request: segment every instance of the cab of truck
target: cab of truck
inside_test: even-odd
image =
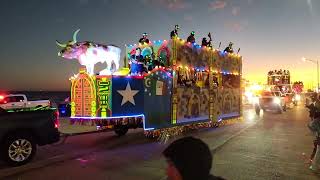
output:
[[[287,109],[286,98],[286,96],[279,91],[264,91],[259,95],[261,96],[256,97],[255,101],[254,102],[254,107],[257,115],[258,115],[260,114],[260,110],[267,111],[271,110],[272,111],[276,111],[277,113],[281,113]]]
[[[0,100],[0,107],[4,109],[16,109],[31,108],[46,107],[50,107],[51,104],[49,100],[45,100],[29,101],[28,100],[25,94],[10,94],[8,95],[1,95]]]
[[[34,110],[30,109],[10,110],[6,110],[0,107],[0,155],[1,159],[5,161],[10,165],[15,166],[19,166],[27,163],[32,160],[32,159],[36,153],[37,147],[38,146],[55,143],[60,140],[59,125],[59,115],[57,110],[53,108],[42,109]]]

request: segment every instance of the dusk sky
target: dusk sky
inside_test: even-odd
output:
[[[2,44],[0,50],[0,77],[0,90],[68,90],[70,85],[69,77],[77,73],[80,66],[77,60],[67,60],[56,56],[59,49],[55,43],[55,39],[64,42],[72,39],[73,32],[77,29],[82,29],[77,37],[79,41],[92,41],[107,44],[115,44],[122,48],[127,44],[132,44],[137,42],[143,32],[147,32],[151,40],[169,39],[169,34],[176,24],[180,24],[179,36],[186,39],[193,29],[196,33],[196,40],[199,44],[202,38],[211,31],[215,48],[221,40],[223,49],[230,41],[234,42],[234,49],[242,48],[240,53],[243,57],[243,74],[246,79],[265,82],[268,70],[281,68],[290,70],[294,80],[303,80],[309,85],[316,84],[316,66],[309,62],[303,62],[300,58],[304,56],[311,59],[320,59],[320,0],[63,0],[19,0],[1,0],[0,13],[1,29],[0,37]]]

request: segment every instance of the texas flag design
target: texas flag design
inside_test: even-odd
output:
[[[112,82],[112,116],[123,116],[138,115],[143,114],[144,100],[144,89],[143,80],[142,78],[128,77],[124,77],[118,76],[120,77],[113,77]]]

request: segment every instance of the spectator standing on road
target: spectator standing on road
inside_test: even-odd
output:
[[[206,144],[201,140],[196,138],[190,137],[186,137],[177,140],[172,143],[164,150],[163,154],[167,160],[167,172],[168,180],[223,180],[223,178],[210,175],[210,171],[212,166],[212,155],[209,148],[207,144]]]
[[[315,133],[316,139],[314,142],[315,146],[316,144],[316,149],[314,149],[314,157],[312,158],[312,162],[310,168],[311,170],[315,171],[319,171],[320,169],[320,111],[317,111],[312,121],[310,122],[309,127],[311,131]]]
[[[317,152],[318,146],[319,143],[320,145],[320,133],[316,131],[318,130],[315,128],[320,118],[320,95],[318,98],[317,93],[314,93],[311,98],[312,102],[308,105],[306,106],[309,110],[309,116],[311,119],[311,123],[310,121],[309,128],[310,128],[312,132],[314,132],[316,136],[314,142],[313,141],[314,146],[313,151],[310,157],[310,159],[311,163],[314,159]]]

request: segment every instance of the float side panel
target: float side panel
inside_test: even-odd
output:
[[[172,83],[172,78],[167,75],[167,72],[157,71],[149,75],[144,78],[144,84],[145,88],[144,95],[144,103],[145,125],[146,129],[150,128],[154,128],[156,129],[170,127],[171,125],[171,105]]]

